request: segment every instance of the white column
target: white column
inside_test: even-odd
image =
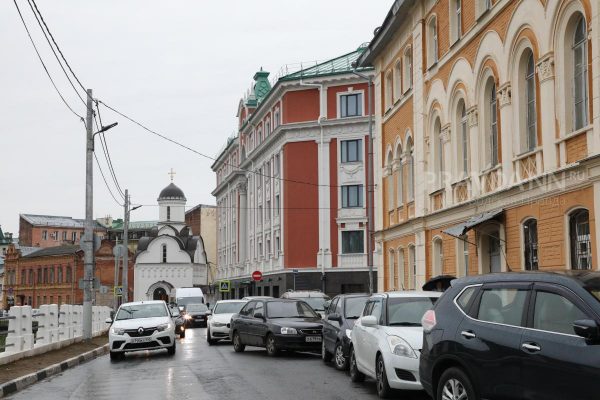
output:
[[[537,70],[540,89],[540,103],[538,107],[541,117],[542,147],[543,145],[543,164],[545,172],[552,171],[558,168],[556,147],[555,143],[556,139],[556,134],[555,129],[556,125],[555,118],[555,90],[554,67],[554,58],[552,52],[542,57],[537,64]]]
[[[248,206],[247,201],[247,189],[245,184],[239,186],[239,207],[240,211],[239,220],[237,221],[239,228],[238,252],[240,265],[245,265],[247,258],[247,243],[248,239],[247,220],[247,210]]]
[[[422,175],[424,171],[426,152],[424,141],[424,99],[423,86],[424,86],[422,70],[423,53],[422,38],[422,21],[414,25],[412,46],[413,50],[413,102],[414,106],[413,113],[413,117],[414,125],[412,130],[413,134],[414,154],[414,163],[415,189],[414,193],[415,211],[415,217],[423,216],[429,199],[425,179],[418,179]]]
[[[426,248],[425,231],[421,230],[415,233],[415,246],[416,268],[416,290],[420,290],[420,289],[424,284],[426,280]]]
[[[512,160],[514,155],[513,146],[513,132],[514,128],[513,123],[513,108],[511,99],[512,93],[511,82],[506,82],[498,88],[498,96],[499,100],[501,124],[500,127],[501,141],[498,143],[501,145],[502,169],[502,186],[508,186],[514,181],[513,164]]]
[[[330,187],[329,148],[330,144],[329,139],[323,139],[322,144],[319,140],[318,170],[319,178],[319,186],[318,190],[319,200],[319,244],[318,267],[327,269],[331,267],[332,263],[330,232],[330,228],[331,210],[329,209],[330,203]]]
[[[481,192],[479,174],[481,163],[480,140],[482,140],[479,133],[479,122],[477,106],[472,106],[467,112],[467,118],[469,130],[470,163],[470,173],[471,187],[470,185],[471,193],[470,198],[476,198]]]

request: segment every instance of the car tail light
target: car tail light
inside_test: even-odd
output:
[[[422,318],[422,326],[424,331],[426,332],[430,332],[435,327],[436,323],[436,318],[435,311],[433,310],[428,310],[424,315]]]

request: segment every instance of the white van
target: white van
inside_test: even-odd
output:
[[[172,289],[170,294],[169,301],[172,303],[176,303],[179,308],[184,308],[189,304],[204,304],[204,297],[203,292],[201,288],[195,288],[176,288]]]

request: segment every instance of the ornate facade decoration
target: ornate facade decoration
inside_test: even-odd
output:
[[[548,53],[539,60],[537,64],[537,70],[538,76],[540,83],[541,83],[554,78],[554,57],[553,53]]]
[[[498,93],[499,103],[500,107],[504,107],[511,104],[512,92],[512,90],[510,82],[506,82],[505,84],[501,85],[498,89]]]

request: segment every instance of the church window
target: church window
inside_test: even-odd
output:
[[[162,262],[165,263],[167,262],[167,247],[165,243],[162,247]]]
[[[170,221],[171,215],[171,213],[170,206],[167,206],[167,221]]]

